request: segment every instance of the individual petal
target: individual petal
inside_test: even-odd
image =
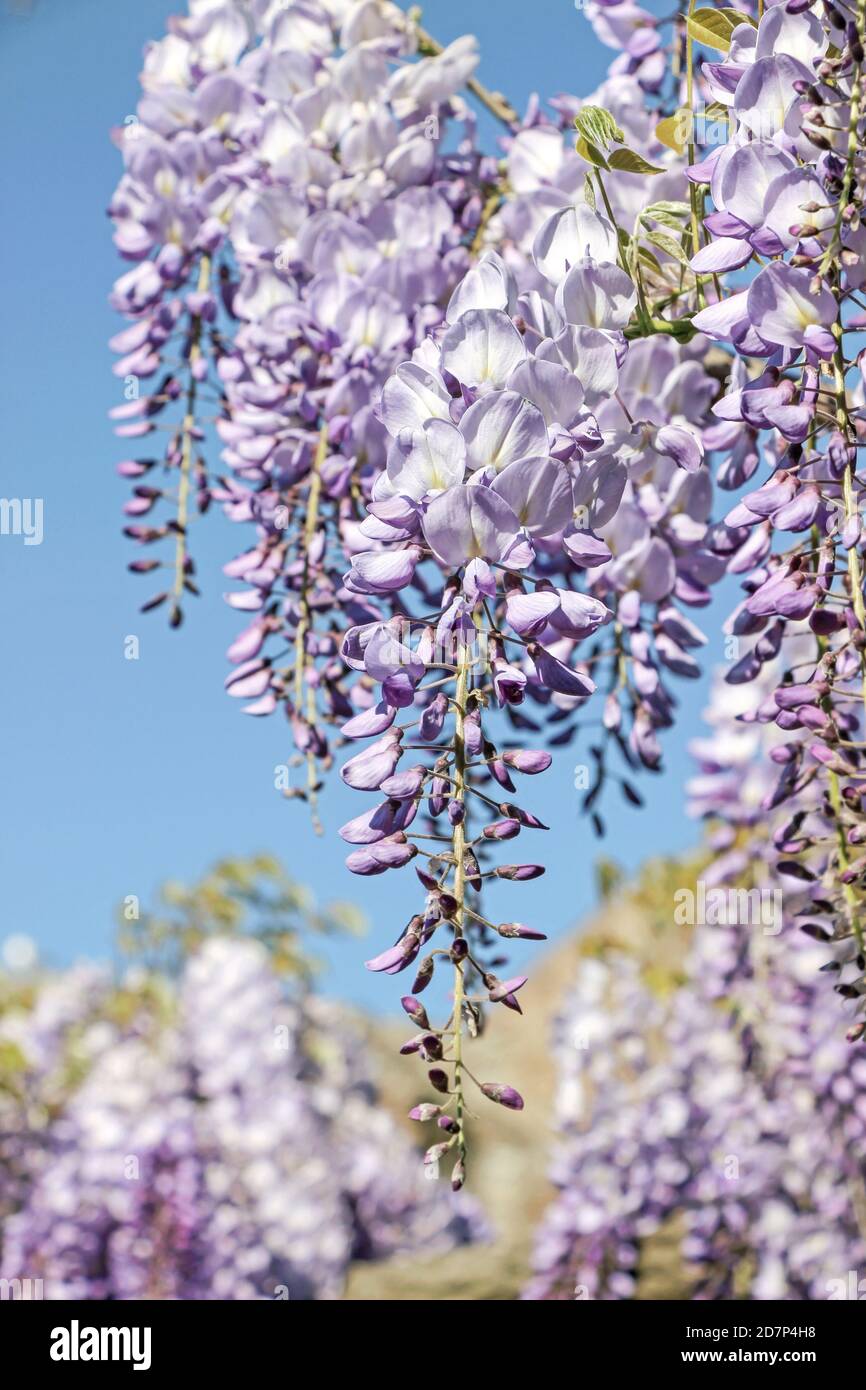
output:
[[[506,500],[520,523],[531,535],[542,537],[556,534],[564,529],[572,519],[573,504],[571,479],[564,465],[549,457],[524,459],[509,466],[496,477],[491,489]]]
[[[741,125],[754,136],[768,141],[783,134],[787,116],[800,97],[795,84],[802,82],[812,83],[813,72],[802,63],[784,53],[778,53],[774,56],[760,58],[747,68],[737,86],[734,102],[734,110]]]
[[[566,636],[577,640],[581,640],[593,634],[599,627],[608,623],[612,615],[604,603],[594,597],[571,590],[557,590],[559,598],[559,609],[552,615],[551,624],[556,630]]]
[[[763,15],[758,28],[755,47],[755,57],[760,59],[778,54],[786,54],[809,66],[826,52],[828,45],[828,38],[817,16],[808,10],[802,10],[798,13],[789,13],[783,4],[768,9]]]
[[[828,287],[822,281],[818,294],[811,294],[813,275],[809,270],[790,266],[782,262],[775,262],[764,267],[749,287],[747,294],[748,315],[753,326],[764,341],[786,347],[798,348],[803,347],[805,332],[811,325],[827,329],[835,322],[837,315],[836,301]]]
[[[340,731],[344,738],[354,739],[370,737],[383,733],[393,724],[397,709],[381,701],[349,719],[342,727]]]
[[[630,277],[616,264],[585,260],[573,267],[557,290],[556,305],[569,324],[606,330],[623,329],[628,323],[637,299],[636,289]]]
[[[529,649],[529,654],[539,680],[546,688],[564,695],[581,698],[587,697],[595,691],[595,685],[588,676],[565,665],[543,647],[536,643],[532,643]]]
[[[764,224],[778,239],[782,247],[788,249],[796,245],[802,235],[792,233],[792,227],[812,226],[820,231],[832,225],[836,211],[830,206],[822,184],[817,177],[801,169],[793,169],[777,176],[768,187],[762,218]],[[821,204],[818,211],[806,213],[805,205],[813,203]]]
[[[420,428],[429,418],[450,419],[450,397],[440,377],[417,363],[406,362],[398,366],[395,374],[387,379],[383,388],[379,412],[381,421],[392,436],[397,437],[402,430]]]
[[[655,449],[664,456],[669,457],[683,470],[690,473],[694,472],[700,467],[703,460],[703,446],[699,438],[685,427],[676,425],[666,425],[657,430],[653,441]]]
[[[793,159],[769,140],[755,139],[733,150],[720,173],[720,192],[721,204],[727,213],[735,217],[754,230],[762,226],[764,205],[768,189],[775,178],[796,168]]]
[[[446,310],[446,323],[453,324],[469,309],[487,309],[513,312],[516,292],[513,276],[499,255],[493,251],[485,251],[454,290]]]
[[[693,270],[701,274],[722,273],[742,267],[751,259],[753,253],[751,245],[743,239],[721,236],[710,242],[691,258],[689,263]]]
[[[510,374],[527,355],[523,339],[511,320],[503,311],[472,309],[462,315],[458,322],[450,327],[442,341],[441,366],[464,386],[472,388],[495,389],[503,388]]]
[[[615,230],[607,219],[584,203],[560,209],[544,222],[537,233],[532,248],[533,259],[538,270],[551,284],[558,286],[565,278],[570,268],[588,257],[601,262],[615,262],[618,248]]]
[[[394,489],[402,495],[419,500],[430,494],[435,494],[463,481],[466,463],[466,446],[462,433],[449,421],[442,419],[431,419],[412,431],[401,431],[388,455],[387,475]]]
[[[475,558],[500,561],[515,540],[519,525],[513,510],[502,497],[484,486],[465,485],[450,489],[436,498],[428,508],[423,521],[424,534],[433,551],[442,562],[455,568]]]
[[[352,567],[344,581],[353,592],[371,594],[395,592],[406,586],[411,580],[422,552],[419,546],[410,546],[403,549],[366,552],[352,558]]]
[[[384,780],[391,777],[402,755],[399,732],[389,731],[349,760],[340,770],[340,776],[345,784],[357,790],[372,790],[378,788]]]
[[[563,544],[569,556],[575,564],[582,568],[592,568],[605,563],[611,559],[611,552],[606,543],[594,534],[591,530],[575,528],[564,536]]]
[[[748,323],[747,290],[743,290],[708,306],[694,315],[692,319],[693,327],[715,341],[731,341],[734,332],[741,323]]]
[[[508,381],[509,390],[516,391],[533,403],[541,412],[548,427],[559,425],[568,430],[577,425],[584,415],[584,390],[577,377],[564,366],[553,362],[543,361],[533,356],[528,358],[515,369]],[[538,453],[539,449],[534,447],[526,453]]]
[[[553,340],[544,340],[536,350],[536,356],[542,360],[557,362],[571,370],[583,386],[587,408],[592,410],[606,402],[617,391],[619,371],[616,349],[608,334],[590,327],[569,325]]]
[[[559,595],[554,589],[537,589],[533,594],[516,591],[509,592],[506,603],[506,619],[515,632],[522,637],[532,637],[541,634],[549,625],[551,617],[559,609]]]
[[[515,391],[510,389],[488,393],[468,408],[461,419],[459,429],[465,449],[468,468],[474,470],[490,467],[497,472],[520,458],[547,452],[547,430],[544,419],[538,408]]]

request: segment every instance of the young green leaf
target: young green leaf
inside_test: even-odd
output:
[[[598,147],[604,152],[615,142],[620,143],[625,139],[624,134],[611,114],[604,108],[592,105],[585,105],[575,116],[574,123],[579,135],[589,144]]]
[[[575,147],[577,153],[588,162],[598,168],[609,169],[609,165],[604,155],[598,147],[581,136],[577,139]]]
[[[681,231],[681,220],[689,216],[690,210],[687,204],[680,202],[671,202],[661,201],[650,205],[640,214],[640,221],[646,226],[651,222],[655,222],[670,228],[675,231]]]
[[[702,7],[690,14],[687,19],[687,31],[690,39],[702,45],[727,54],[730,45],[730,39],[735,25],[729,17],[730,12]]]
[[[692,111],[686,107],[681,107],[672,115],[665,118],[656,125],[655,132],[656,138],[663,144],[678,154],[683,154],[691,136],[694,120]]]
[[[646,232],[646,239],[659,249],[676,260],[684,266],[688,266],[688,259],[680,242],[664,233],[654,231]]]
[[[625,172],[649,175],[665,172],[663,166],[653,165],[638,153],[627,148],[621,148],[611,152],[608,157],[610,167]]]

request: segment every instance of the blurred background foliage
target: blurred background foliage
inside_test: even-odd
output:
[[[247,857],[220,858],[199,881],[191,886],[171,879],[160,887],[155,907],[139,912],[138,903],[126,901],[117,911],[119,946],[124,955],[154,969],[176,976],[188,956],[212,936],[225,935],[254,938],[267,947],[276,973],[310,982],[321,965],[312,948],[311,937],[341,933],[362,934],[367,924],[359,909],[347,901],[334,901],[319,909],[310,890],[289,876],[276,856],[261,853]]]

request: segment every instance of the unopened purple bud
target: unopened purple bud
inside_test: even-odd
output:
[[[459,937],[454,940],[449,952],[451,959],[455,964],[464,960],[469,953],[469,947],[465,937]]]
[[[430,955],[423,958],[419,966],[412,986],[413,994],[421,993],[429,984],[433,976],[434,970],[434,957]]]
[[[440,1115],[437,1121],[438,1127],[448,1133],[455,1133],[459,1132],[459,1126],[457,1122],[453,1117],[446,1115]]]
[[[453,825],[458,825],[463,822],[465,811],[463,803],[456,799],[451,799],[448,804],[448,816],[449,822]]]
[[[408,1113],[409,1118],[415,1121],[424,1122],[428,1122],[438,1116],[441,1112],[441,1107],[433,1103],[427,1102],[416,1105]]]
[[[513,838],[520,833],[521,826],[518,820],[511,818],[505,818],[484,827],[482,833],[485,838],[497,840],[505,840]]]
[[[832,635],[844,625],[844,620],[840,614],[827,608],[816,608],[809,617],[809,625],[811,630],[820,636]]]
[[[475,889],[480,890],[482,885],[481,870],[474,852],[470,849],[466,849],[463,858],[464,870],[467,881]]]
[[[510,776],[507,768],[501,757],[493,757],[488,764],[488,769],[491,775],[496,782],[505,789],[509,791],[516,791],[515,785]]]
[[[804,705],[816,705],[829,691],[829,684],[825,681],[814,681],[809,683],[795,684],[783,686],[776,690],[774,697],[777,705],[780,709],[796,709]]]
[[[545,870],[544,866],[536,864],[524,864],[520,865],[505,865],[497,867],[495,871],[496,876],[511,881],[522,881],[536,878],[544,874]]]
[[[404,1010],[418,1027],[425,1030],[429,1028],[429,1020],[424,1006],[410,994],[401,998],[401,1003]]]
[[[477,713],[467,716],[464,722],[464,739],[466,750],[473,758],[481,752],[482,744],[482,738],[480,716]]]
[[[428,1072],[428,1080],[435,1090],[440,1093],[447,1093],[449,1089],[448,1074],[440,1068],[431,1068]]]
[[[424,711],[420,719],[419,730],[420,737],[426,742],[431,742],[436,739],[442,730],[447,712],[448,704],[446,696],[440,692],[433,699]]]
[[[483,1083],[480,1089],[487,1098],[514,1110],[522,1110],[524,1106],[523,1098],[515,1089],[510,1086],[497,1083]]]
[[[509,766],[524,774],[533,775],[543,772],[550,767],[552,760],[552,755],[548,752],[541,750],[509,750],[502,754],[502,760]]]
[[[428,1032],[423,1035],[421,1042],[421,1052],[425,1059],[429,1061],[437,1061],[441,1059],[443,1054],[443,1048],[441,1039],[437,1035]]]
[[[612,732],[618,729],[621,723],[621,709],[618,697],[614,692],[607,696],[605,703],[602,720],[604,728]]]
[[[498,925],[496,929],[501,936],[508,938],[517,938],[533,940],[543,940],[547,939],[545,934],[530,928],[520,923],[505,923]]]
[[[832,730],[832,724],[828,721],[824,711],[815,706],[809,705],[799,707],[796,713],[802,725],[826,737]]]
[[[452,1190],[459,1191],[463,1186],[465,1182],[465,1166],[462,1159],[458,1159],[452,1170],[451,1177],[451,1182]]]

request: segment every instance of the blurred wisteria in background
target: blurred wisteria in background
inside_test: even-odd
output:
[[[176,975],[131,964],[117,981],[103,968],[82,966],[60,974],[29,973],[0,979],[0,1278],[41,1282],[46,1299],[332,1299],[340,1297],[351,1262],[384,1259],[398,1252],[443,1250],[488,1235],[475,1202],[425,1179],[419,1154],[377,1100],[358,1035],[343,1010],[313,995],[297,973],[282,965],[268,933],[246,935],[231,924],[233,892],[216,900],[212,878],[185,896],[189,910],[170,945],[179,968]],[[277,875],[269,861],[220,866],[219,878],[244,891]],[[282,941],[295,933],[274,913]]]

